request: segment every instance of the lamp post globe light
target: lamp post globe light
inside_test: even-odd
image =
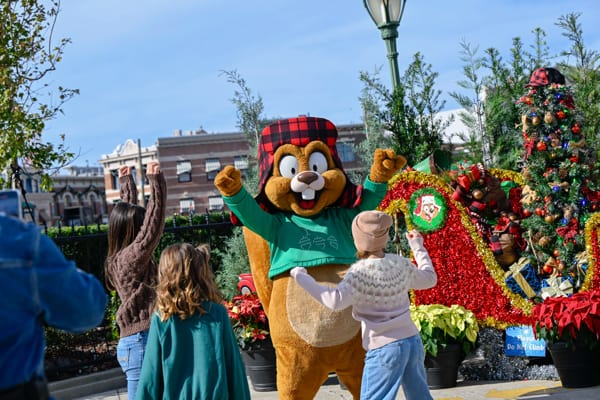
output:
[[[382,38],[386,43],[387,51],[387,55],[390,65],[393,89],[395,90],[399,84],[400,79],[397,56],[396,39],[398,36],[398,28],[405,6],[406,0],[363,0],[364,5],[372,19],[381,32]]]

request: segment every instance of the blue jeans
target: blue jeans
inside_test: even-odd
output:
[[[127,378],[127,382],[128,400],[135,400],[145,349],[148,337],[148,331],[146,330],[120,339],[117,346],[117,357],[120,365]]]
[[[424,362],[425,354],[420,336],[418,334],[411,337],[398,340],[376,349],[367,351],[362,379],[361,392],[361,399],[378,400],[395,400],[399,389],[402,386],[406,400],[432,400],[427,383]]]

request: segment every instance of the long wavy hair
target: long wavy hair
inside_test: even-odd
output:
[[[113,257],[133,242],[140,231],[144,220],[146,209],[138,205],[126,202],[118,202],[113,208],[109,217],[108,238],[108,248],[107,257],[105,263],[105,281],[109,290],[113,290],[115,286],[112,282],[112,273],[111,269]]]
[[[222,295],[215,282],[214,275],[209,263],[210,257],[210,247],[205,244],[195,247],[188,243],[178,243],[165,248],[161,254],[158,269],[158,278],[156,307],[163,322],[176,314],[183,320],[197,313],[201,315],[207,312],[202,307],[202,301],[209,301],[221,303],[223,299]]]

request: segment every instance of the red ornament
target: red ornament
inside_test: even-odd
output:
[[[555,249],[553,252],[554,257],[559,257],[560,253],[558,249]]]
[[[536,149],[539,151],[545,151],[547,148],[546,143],[543,141],[539,141],[536,145]]]
[[[529,217],[533,214],[532,213],[531,211],[527,209],[523,209],[523,214],[525,217]]]
[[[582,131],[581,130],[578,124],[576,122],[576,125],[575,123],[571,129],[571,130],[574,134],[578,134]]]
[[[554,268],[549,264],[545,264],[542,268],[543,272],[549,275],[553,272]]]
[[[566,117],[566,113],[562,110],[561,110],[556,113],[557,118],[562,119],[564,119]]]
[[[536,215],[541,216],[543,216],[545,213],[544,209],[538,207],[538,208],[535,209],[535,211]]]

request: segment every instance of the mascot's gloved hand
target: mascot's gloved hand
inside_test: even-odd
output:
[[[217,174],[214,180],[214,184],[223,196],[230,197],[236,194],[240,191],[242,187],[241,172],[237,169],[230,165],[228,165],[221,171]]]
[[[302,267],[294,267],[290,272],[290,274],[295,280],[298,275],[306,275],[307,273],[306,268]]]
[[[393,177],[396,172],[406,165],[406,159],[400,155],[396,155],[394,150],[390,149],[376,149],[374,155],[374,159],[369,176],[370,180],[376,183],[382,183],[386,182]]]

